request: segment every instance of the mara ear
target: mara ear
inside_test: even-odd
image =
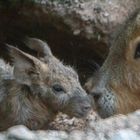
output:
[[[53,55],[52,54],[52,53],[50,48],[47,43],[39,39],[35,38],[26,37],[24,40],[24,43],[31,49],[37,52],[39,56],[43,57],[45,60],[46,60]]]
[[[13,58],[14,70],[14,75],[17,81],[18,82],[22,84],[31,85],[33,81],[34,82],[35,82],[37,78],[39,81],[40,76],[40,72],[39,72],[38,68],[41,64],[41,62],[39,60],[32,56],[10,45],[6,44],[6,46],[9,52],[11,57]]]

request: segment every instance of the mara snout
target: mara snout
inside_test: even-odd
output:
[[[95,101],[95,104],[97,112],[99,113],[101,117],[105,118],[119,113],[124,114],[140,109],[140,10],[139,10],[128,20],[122,26],[116,33],[116,34],[112,42],[112,45],[109,52],[108,56],[105,61],[104,63],[98,72],[94,74],[94,76],[89,79],[85,86],[88,91],[92,96]]]

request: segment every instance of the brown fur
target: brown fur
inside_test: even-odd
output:
[[[140,108],[140,58],[135,58],[136,48],[137,48],[139,43],[140,43],[140,12],[136,12],[120,29],[114,38],[109,54],[103,65],[99,71],[98,73],[94,74],[94,76],[87,82],[85,86],[88,90],[93,96],[95,100],[97,110],[100,115],[105,118],[118,113],[126,114]]]
[[[91,104],[90,99],[82,88],[79,82],[78,75],[71,67],[63,65],[58,59],[53,56],[50,49],[46,43],[38,39],[32,38],[28,38],[25,43],[31,48],[39,53],[38,59],[14,47],[7,44],[4,47],[8,48],[10,54],[13,58],[14,66],[14,70],[8,65],[3,62],[0,66],[0,114],[1,112],[0,119],[0,130],[3,130],[13,125],[18,124],[23,124],[32,129],[40,129],[46,126],[47,127],[48,122],[52,120],[59,111],[63,112],[71,116],[82,117],[86,116],[91,108]]]

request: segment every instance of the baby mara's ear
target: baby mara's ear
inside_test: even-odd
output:
[[[38,55],[46,60],[47,60],[51,57],[53,56],[50,48],[47,43],[39,39],[35,38],[26,37],[24,40],[24,42],[27,46],[28,47],[33,50],[37,52]]]
[[[43,64],[43,62],[42,62],[36,58],[16,48],[10,45],[6,44],[6,46],[9,52],[11,57],[13,58],[14,66],[14,74],[15,78],[17,81],[18,82],[22,84],[29,85],[29,86],[35,81],[40,79],[40,71],[41,67]],[[47,68],[47,64],[45,64],[46,66]],[[40,70],[39,68],[40,66]]]

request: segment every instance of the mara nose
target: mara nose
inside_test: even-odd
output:
[[[82,110],[84,111],[82,112],[87,112],[91,110],[91,108],[92,108],[90,104],[84,104]]]
[[[98,92],[94,92],[92,93],[91,93],[95,101],[98,101],[102,95],[102,93]]]

